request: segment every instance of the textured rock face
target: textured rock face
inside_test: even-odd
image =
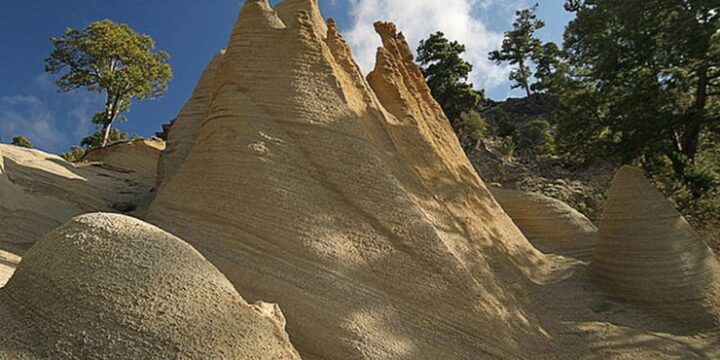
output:
[[[20,257],[14,254],[0,250],[0,289],[4,286],[13,274],[16,268],[20,261]]]
[[[143,183],[148,183],[152,184],[156,177],[159,159],[161,153],[166,147],[165,142],[161,140],[150,140],[138,139],[111,145],[105,148],[94,149],[90,151],[84,156],[82,160],[88,162],[98,162],[107,167],[123,172],[131,172],[136,173],[139,179],[143,180]]]
[[[623,167],[614,179],[599,232],[599,238],[592,262],[593,270],[613,295],[652,309],[666,317],[681,320],[685,325],[720,326],[720,265],[711,251],[683,218],[652,184],[647,181],[639,168]]]
[[[22,254],[36,241],[45,234],[73,217],[84,213],[98,211],[109,211],[114,203],[128,202],[140,205],[149,202],[153,195],[150,191],[155,183],[155,177],[146,173],[156,167],[158,150],[125,153],[126,146],[117,145],[103,151],[100,157],[108,160],[117,167],[106,166],[102,163],[85,163],[75,166],[56,156],[39,151],[0,144],[0,155],[4,164],[0,180],[0,249]],[[113,154],[116,149],[121,151],[119,157]]]
[[[522,356],[527,348],[553,352],[552,340],[527,304],[529,286],[552,279],[544,270],[545,257],[533,248],[492,198],[462,152],[448,122],[426,86],[404,40],[390,24],[377,24],[384,46],[378,53],[379,65],[367,81],[363,76],[333,22],[322,24],[315,0],[286,0],[273,10],[266,1],[246,1],[218,69],[209,110],[201,125],[195,143],[180,170],[162,189],[151,208],[147,219],[194,244],[249,298],[278,302],[287,315],[288,331],[301,354],[308,359],[363,358],[462,358]]]
[[[512,190],[491,188],[492,194],[502,207],[536,248],[545,253],[557,254],[583,260],[590,260],[595,247],[597,236],[597,229],[590,220],[580,213],[561,201],[538,194]]]
[[[224,50],[215,55],[203,73],[189,101],[182,109],[175,120],[172,123],[168,137],[166,150],[162,153],[160,164],[158,166],[158,187],[161,187],[163,183],[168,182],[177,172],[195,143],[199,129],[208,110],[212,94],[213,96],[215,75],[216,74],[218,65],[224,54]]]
[[[11,280],[0,293],[0,358],[17,356],[35,358],[83,358],[101,355],[106,358],[267,359],[299,359],[280,323],[267,313],[266,306],[251,306],[244,301],[223,275],[190,246],[174,236],[141,221],[120,215],[92,214],[79,217],[50,233],[35,245],[25,257]]]

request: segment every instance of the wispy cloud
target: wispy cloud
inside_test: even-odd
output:
[[[95,112],[98,108],[98,104],[101,104],[99,95],[97,94],[86,92],[82,92],[75,95],[73,107],[69,110],[68,114],[71,120],[76,122],[76,126],[73,135],[73,139],[80,139],[88,135],[93,131],[94,127],[92,123],[92,119]]]
[[[374,32],[373,23],[379,20],[395,22],[405,35],[413,49],[417,48],[420,40],[437,31],[441,31],[451,40],[458,41],[466,45],[467,51],[464,57],[475,66],[470,79],[478,88],[497,89],[507,87],[508,67],[498,66],[488,60],[488,53],[500,47],[502,40],[502,31],[494,31],[489,28],[488,22],[500,23],[503,29],[512,22],[514,9],[527,5],[528,0],[414,0],[409,4],[403,1],[391,0],[350,0],[348,9],[351,25],[345,34],[357,60],[364,71],[370,71],[374,65],[376,49],[380,44],[379,38]],[[490,16],[501,17],[501,20],[488,18]]]
[[[17,135],[24,135],[37,145],[39,145],[44,148],[56,148],[67,142],[67,138],[63,132],[56,127],[55,119],[52,113],[42,101],[37,96],[25,96],[17,95],[13,96],[0,97],[0,135],[3,141],[8,142],[13,137]]]
[[[10,96],[0,97],[0,137],[3,142],[10,142],[15,135],[25,135],[36,147],[53,152],[62,151],[71,145],[77,143],[84,137],[93,132],[92,118],[94,113],[102,103],[99,94],[82,91],[78,91],[66,94],[59,93],[51,76],[45,73],[41,73],[31,78],[28,94],[21,94]]]

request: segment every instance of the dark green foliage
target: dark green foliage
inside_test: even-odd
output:
[[[169,123],[162,124],[161,129],[162,127],[162,132],[157,132],[156,131],[155,136],[160,139],[166,141],[168,140],[169,134],[172,124],[174,120]]]
[[[82,147],[89,150],[89,149],[96,148],[104,146],[103,141],[103,134],[102,130],[97,130],[96,132],[89,136],[82,139],[81,144]],[[105,145],[127,140],[128,138],[128,133],[122,132],[116,128],[112,128],[108,135]]]
[[[486,121],[477,111],[471,110],[471,111],[464,113],[460,116],[460,124],[461,132],[468,136],[472,140],[476,142],[483,140],[485,138],[487,130],[487,125]]]
[[[12,138],[12,145],[18,146],[20,147],[32,149],[34,147],[33,146],[32,142],[28,140],[25,136],[19,135]]]
[[[61,153],[58,155],[67,161],[70,162],[76,162],[82,159],[85,154],[85,150],[82,147],[78,146],[75,146],[71,147],[69,152]]]
[[[548,121],[543,119],[537,119],[539,120],[534,120],[522,126],[519,130],[519,141],[518,148],[536,154],[542,154],[551,152],[553,145],[553,136],[551,132],[551,127]]]
[[[532,54],[532,60],[536,65],[535,78],[537,81],[531,85],[531,90],[538,92],[546,92],[554,94],[560,93],[563,88],[567,86],[567,75],[570,71],[568,64],[564,61],[565,53],[554,42],[550,42],[543,45]]]
[[[172,75],[171,67],[168,63],[169,56],[165,51],[155,51],[155,42],[150,36],[138,34],[125,24],[116,24],[108,19],[90,24],[85,30],[67,29],[62,37],[50,39],[54,49],[45,63],[46,71],[52,74],[63,74],[56,82],[62,91],[70,91],[81,87],[91,91],[105,94],[106,98],[104,109],[93,117],[93,122],[102,128],[101,146],[106,146],[113,123],[130,110],[131,103],[134,98],[139,100],[152,99],[162,96],[166,91]]]
[[[690,188],[690,193],[696,195],[706,192],[709,184],[707,172],[698,170],[698,159],[701,153],[700,135],[705,132],[717,134],[720,129],[720,31],[720,15],[717,0],[661,0],[639,1],[611,0],[588,0],[584,1],[568,1],[567,8],[576,12],[576,18],[568,26],[565,35],[565,46],[570,66],[570,80],[564,86],[559,114],[559,147],[565,153],[578,158],[601,157],[625,163],[641,160],[647,170],[656,175],[669,170],[675,180]]]
[[[498,138],[497,142],[497,148],[501,155],[502,155],[506,158],[512,158],[514,152],[517,146],[515,141],[513,137],[509,136],[506,136]]]
[[[513,30],[507,31],[503,40],[501,50],[492,51],[489,55],[489,59],[496,62],[498,65],[504,62],[508,62],[514,68],[510,74],[510,80],[515,82],[512,88],[523,88],[529,97],[532,93],[530,84],[530,80],[533,75],[529,62],[531,58],[535,57],[543,60],[547,62],[549,67],[550,48],[544,53],[544,48],[541,41],[535,37],[535,32],[545,26],[544,22],[536,17],[536,12],[538,5],[536,4],[533,8],[521,10],[516,12],[516,19],[513,25]]]
[[[519,135],[518,132],[518,128],[515,122],[512,121],[507,114],[501,113],[498,121],[497,128],[497,135],[500,137],[511,137],[516,143]]]
[[[473,66],[460,56],[465,52],[465,46],[455,41],[449,41],[442,32],[437,32],[419,43],[417,60],[421,65],[422,72],[425,77],[434,97],[439,103],[450,120],[456,127],[461,114],[475,110],[484,97],[484,93],[474,89],[472,84],[466,82]]]

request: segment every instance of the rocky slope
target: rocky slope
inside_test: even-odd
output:
[[[96,211],[112,211],[120,205],[126,204],[123,208],[129,211],[137,209],[136,214],[152,199],[158,157],[163,145],[156,142],[139,140],[112,146],[104,150],[90,152],[82,162],[75,164],[69,163],[57,156],[34,150],[0,144],[0,219],[0,249],[22,254],[36,241],[46,233],[79,214]]]

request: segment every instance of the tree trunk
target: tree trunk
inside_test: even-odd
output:
[[[529,83],[529,69],[526,67],[524,62],[519,63],[520,71],[523,77],[522,84],[523,87],[526,91],[527,97],[529,97],[532,95]]]
[[[698,149],[700,132],[701,132],[702,121],[707,103],[709,79],[708,75],[709,67],[706,65],[700,69],[698,77],[696,97],[694,109],[689,113],[688,120],[686,124],[682,139],[682,153],[690,163],[694,162]]]
[[[104,121],[103,126],[103,137],[101,147],[106,147],[109,139],[111,128],[113,123],[119,115],[119,111],[121,100],[121,96],[117,95],[112,103],[112,106],[107,110],[105,123]]]
[[[101,147],[106,147],[110,133],[112,125],[112,122],[107,122],[103,124],[103,131],[102,129],[103,139],[101,145]]]

